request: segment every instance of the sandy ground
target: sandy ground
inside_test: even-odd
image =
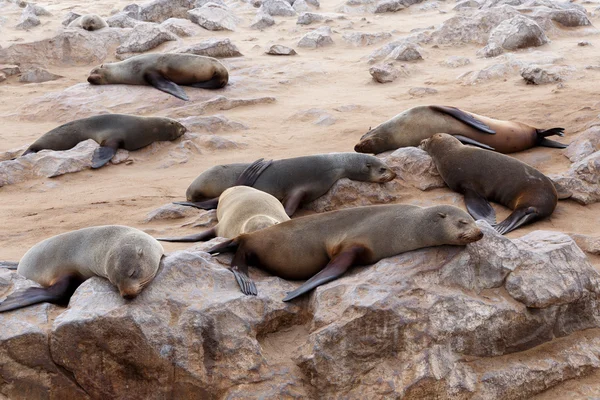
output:
[[[555,53],[565,58],[562,64],[576,66],[577,74],[560,88],[556,85],[528,86],[517,73],[505,80],[494,80],[471,86],[463,86],[455,79],[463,72],[481,69],[494,61],[475,58],[479,45],[425,47],[424,61],[406,64],[411,74],[388,84],[378,84],[371,79],[365,57],[386,42],[366,47],[354,47],[341,39],[343,32],[393,32],[394,38],[404,36],[414,29],[437,25],[454,15],[452,2],[441,2],[439,10],[420,11],[418,5],[392,15],[348,15],[347,19],[328,23],[334,31],[334,46],[314,50],[298,49],[297,43],[302,34],[320,25],[298,26],[294,17],[276,17],[277,24],[261,33],[248,29],[255,13],[249,9],[238,13],[244,20],[236,32],[204,32],[199,36],[183,39],[181,44],[190,44],[209,37],[229,37],[245,55],[241,60],[228,59],[223,62],[232,68],[232,86],[226,90],[227,97],[236,98],[236,90],[249,98],[249,89],[241,86],[252,83],[252,97],[275,96],[275,104],[242,107],[218,113],[247,125],[248,130],[222,133],[222,137],[248,145],[243,149],[210,151],[194,154],[185,163],[161,168],[172,144],[162,147],[150,157],[135,158],[132,164],[109,165],[98,170],[88,170],[51,179],[37,179],[0,188],[1,200],[0,260],[18,260],[35,242],[63,232],[94,225],[123,224],[136,227],[156,236],[186,234],[195,231],[176,220],[143,223],[147,213],[174,200],[184,200],[186,188],[197,175],[213,165],[241,161],[252,161],[260,157],[281,158],[335,151],[350,151],[364,132],[407,108],[429,104],[451,105],[494,118],[521,121],[540,128],[564,127],[567,132],[563,142],[570,142],[600,115],[596,84],[600,71],[584,70],[585,65],[599,65],[600,36],[580,36],[577,30],[567,31],[536,50]],[[57,126],[59,117],[38,122],[27,122],[18,117],[23,105],[47,93],[58,92],[85,80],[92,66],[60,68],[48,66],[49,70],[65,78],[40,84],[21,84],[15,76],[0,84],[0,113],[2,120],[0,152],[30,143],[45,132]],[[61,27],[60,22],[68,11],[88,10],[107,17],[112,9],[120,9],[130,1],[99,0],[83,8],[73,1],[52,1],[40,3],[53,13],[53,17],[41,17],[43,24],[27,32],[14,30],[20,14],[0,1],[0,15],[5,20],[0,29],[0,46],[54,36]],[[600,236],[600,204],[582,206],[572,201],[561,201],[552,217],[508,234],[512,238],[540,229]],[[559,173],[568,169],[570,162],[559,149],[535,148],[513,156],[538,167],[544,173]],[[298,113],[312,108],[322,109],[337,120],[331,126],[317,126],[312,119],[294,117]],[[292,57],[276,57],[263,54],[265,45],[277,43],[295,48],[300,55]],[[408,202],[418,203],[437,198],[449,189],[437,189],[429,192],[409,191]],[[448,56],[469,56],[472,64],[454,69],[440,65]],[[432,87],[438,94],[416,99],[407,93],[413,87]],[[333,12],[338,3],[324,0],[319,12]],[[163,243],[167,251],[188,248],[188,244]],[[245,75],[245,79],[235,83],[236,68]],[[581,47],[576,44],[583,39],[593,46]],[[509,212],[498,207],[499,220]],[[591,260],[600,269],[600,256]],[[517,54],[527,56],[533,50],[523,50]],[[186,88],[188,94],[203,90]],[[591,12],[595,4],[584,4]],[[253,72],[250,68],[254,65],[261,67]],[[598,25],[597,18],[591,17],[592,22]],[[348,105],[354,111],[344,111]]]

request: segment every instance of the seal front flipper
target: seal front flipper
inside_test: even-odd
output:
[[[173,82],[165,78],[159,73],[155,71],[150,71],[145,74],[144,78],[147,83],[162,91],[172,95],[178,98],[183,100],[188,101],[189,99],[184,90],[180,86]]]
[[[247,295],[257,295],[257,289],[254,282],[251,279],[248,274],[248,267],[246,259],[246,251],[242,250],[244,249],[239,247],[235,254],[231,264],[231,269],[242,292]]]
[[[181,205],[185,206],[189,206],[201,209],[206,210],[216,209],[218,205],[218,198],[214,198],[212,199],[199,202],[188,202],[190,201],[182,202],[173,202],[173,204]]]
[[[435,106],[430,106],[430,109],[437,111],[450,116],[483,133],[492,134],[497,133],[484,123],[471,115],[455,107],[439,106]]]
[[[273,160],[264,160],[264,157],[255,161],[246,168],[238,178],[233,186],[248,186],[252,187],[263,172],[267,168],[272,164]]]
[[[12,294],[6,298],[4,302],[0,303],[0,312],[4,312],[21,308],[31,305],[46,302],[66,306],[75,290],[82,284],[83,280],[80,276],[69,275],[59,279],[56,283],[46,288],[31,287]]]
[[[216,237],[216,230],[214,227],[204,231],[197,234],[181,237],[156,238],[160,241],[173,242],[192,242],[205,241],[212,238]]]
[[[492,226],[496,224],[496,216],[495,211],[489,202],[481,195],[475,191],[471,189],[464,189],[464,199],[466,207],[469,213],[476,220],[484,220],[488,222]]]
[[[538,217],[538,211],[533,207],[528,207],[526,208],[521,208],[516,210],[511,214],[503,221],[494,227],[499,233],[503,235],[517,228],[530,222]]]
[[[99,148],[95,150],[92,159],[92,168],[96,169],[101,167],[108,163],[114,156],[119,148],[120,142],[114,139],[110,139],[103,142]]]
[[[364,252],[365,248],[362,246],[354,245],[341,252],[330,261],[325,268],[308,280],[294,291],[288,293],[283,300],[284,302],[289,301],[321,285],[334,280],[346,272],[360,254]]]
[[[479,142],[473,139],[460,135],[452,135],[464,144],[468,144],[476,146],[484,149],[491,150],[495,150],[494,148],[488,145]]]

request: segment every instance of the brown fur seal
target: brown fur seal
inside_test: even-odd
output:
[[[243,234],[209,250],[210,254],[236,250],[231,266],[244,294],[256,293],[255,285],[248,275],[248,262],[262,267],[279,277],[294,280],[311,278],[297,289],[289,293],[283,300],[288,301],[320,285],[338,278],[352,265],[373,264],[381,259],[424,247],[443,245],[464,245],[481,239],[484,235],[468,214],[457,207],[445,205],[425,208],[409,205],[392,204],[351,208],[301,217],[248,234]]]
[[[437,134],[423,142],[423,147],[431,156],[442,178],[452,190],[464,194],[466,207],[474,218],[488,221],[501,234],[507,233],[531,221],[551,215],[557,204],[557,193],[551,180],[534,168],[512,157],[480,149],[462,145],[459,140],[447,134]],[[488,200],[495,201],[515,211],[502,222],[496,225],[496,215]]]
[[[132,298],[138,295],[146,285],[154,279],[164,252],[162,245],[149,235],[135,228],[116,225],[108,225],[80,229],[55,236],[38,243],[28,250],[19,262],[17,272],[25,277],[38,283],[45,288],[32,287],[12,294],[0,305],[0,312],[11,310],[42,302],[47,302],[66,305],[76,288],[85,280],[94,276],[104,277],[117,287],[124,298]]]
[[[227,188],[237,185],[247,185],[271,194],[283,202],[288,215],[292,215],[301,203],[308,203],[318,198],[327,192],[336,181],[342,178],[348,178],[353,180],[382,183],[390,181],[397,175],[380,160],[373,156],[354,153],[332,153],[269,161],[259,160],[252,164],[233,164],[213,167],[203,173],[195,179],[187,190],[186,196],[189,201],[176,203],[207,209],[215,208],[218,202],[218,196]]]
[[[92,164],[92,168],[98,168],[104,165],[115,155],[118,148],[123,148],[127,150],[136,150],[146,146],[156,141],[171,141],[186,133],[186,128],[175,120],[163,117],[143,117],[121,114],[105,114],[77,120],[62,125],[48,132],[34,142],[23,154],[24,155],[46,149],[53,150],[67,150],[72,148],[82,141],[92,139],[99,143],[100,147],[94,153]]]
[[[463,111],[453,107],[439,106],[419,106],[407,110],[374,128],[361,137],[360,142],[354,147],[355,151],[363,153],[381,153],[385,151],[410,146],[418,146],[422,140],[426,139],[437,133],[447,133],[453,135],[466,144],[470,144],[503,153],[510,153],[525,150],[535,146],[542,146],[558,148],[564,148],[568,146],[545,138],[554,135],[563,136],[563,128],[539,129],[517,122],[498,120]]]
[[[217,211],[218,224],[212,228],[198,234],[183,237],[169,238],[159,238],[158,240],[173,242],[196,242],[210,239],[216,236],[228,238],[233,238],[244,233],[250,233],[285,221],[290,220],[281,202],[271,195],[267,193],[248,186],[234,186],[224,191],[219,197]]]
[[[69,23],[68,27],[79,27],[85,30],[91,31],[95,31],[103,28],[108,27],[107,23],[99,16],[95,14],[86,14],[77,18],[70,23]]]
[[[150,85],[183,100],[189,100],[184,91],[179,85],[184,85],[207,89],[216,89],[224,87],[227,83],[229,76],[227,68],[215,58],[188,54],[167,53],[163,54],[156,53],[135,56],[120,62],[104,64],[92,70],[87,80],[91,84],[99,85],[110,84]]]

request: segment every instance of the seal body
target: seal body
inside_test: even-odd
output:
[[[79,27],[85,30],[92,31],[98,30],[103,28],[108,27],[107,23],[99,16],[95,14],[86,14],[77,18],[70,23],[67,27]]]
[[[336,181],[342,178],[348,178],[353,180],[382,183],[390,181],[395,178],[396,174],[378,158],[368,155],[353,153],[332,153],[271,161],[260,173],[253,176],[249,185],[272,195],[283,202],[288,215],[292,215],[301,203],[307,203],[318,198],[327,192]],[[250,168],[252,164],[231,164],[211,168],[196,178],[187,190],[186,195],[189,202],[198,202],[219,196],[225,189],[237,184],[247,184],[240,181],[240,177]],[[183,204],[190,205],[194,204],[184,202]]]
[[[241,234],[253,232],[262,229],[290,220],[281,202],[271,195],[267,193],[248,186],[234,186],[224,191],[219,197],[217,209],[217,215],[218,223],[212,228],[198,234],[183,237],[167,238],[161,238],[157,240],[176,242],[195,242],[212,238],[216,236],[228,238],[233,238]]]
[[[520,161],[508,156],[463,145],[449,134],[437,134],[423,142],[423,147],[431,156],[442,178],[451,189],[465,195],[465,201],[468,211],[477,219],[485,219],[501,233],[506,233],[533,220],[551,215],[557,204],[558,196],[552,181],[536,169]],[[515,211],[504,221],[497,225],[495,213],[488,200],[497,202]]]
[[[227,68],[215,58],[190,54],[168,53],[153,53],[135,56],[120,62],[102,64],[91,71],[87,80],[91,84],[99,85],[110,84],[150,85],[184,100],[188,100],[187,94],[177,85],[184,85],[208,89],[216,89],[224,87],[228,83],[229,74]]]
[[[321,284],[337,278],[352,265],[374,263],[383,258],[425,247],[441,245],[462,245],[482,239],[483,234],[468,214],[456,207],[446,205],[425,208],[409,205],[394,204],[360,207],[328,212],[301,217],[248,234],[243,234],[208,251],[214,253],[237,248],[232,264],[233,273],[242,276],[241,282],[242,292],[250,286],[247,276],[247,264],[257,265],[282,278],[295,280],[313,277],[283,300],[289,300]]]
[[[48,132],[35,141],[23,154],[24,155],[46,149],[53,150],[67,150],[72,148],[82,141],[92,139],[99,143],[101,147],[95,152],[93,166],[96,168],[105,164],[113,157],[119,147],[130,151],[139,149],[157,141],[168,141],[175,140],[186,132],[186,128],[176,120],[163,117],[143,117],[121,114],[105,114],[68,122]]]
[[[86,228],[61,234],[40,242],[29,249],[19,262],[17,272],[25,277],[38,283],[46,288],[30,288],[11,295],[0,305],[0,311],[6,311],[32,304],[42,301],[57,302],[67,300],[79,283],[93,276],[99,276],[107,279],[116,286],[123,297],[132,298],[138,295],[146,285],[153,280],[158,270],[164,251],[160,243],[149,235],[135,228],[116,225],[110,225]],[[69,294],[57,289],[65,280],[74,280],[78,282]]]
[[[562,148],[567,146],[545,138],[548,136],[557,135],[562,136],[563,128],[552,128],[547,130],[537,129],[528,125],[518,122],[498,120],[468,112],[463,111],[453,107],[439,106],[419,106],[407,110],[397,115],[366,133],[355,147],[355,151],[365,153],[378,153],[403,147],[412,146],[418,146],[422,140],[426,139],[437,133],[446,133],[457,136],[463,143],[479,146],[502,153],[509,153],[521,151],[536,146],[542,146]]]

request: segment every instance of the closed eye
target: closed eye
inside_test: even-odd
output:
[[[464,225],[468,224],[468,222],[464,220],[459,220],[459,223]]]

